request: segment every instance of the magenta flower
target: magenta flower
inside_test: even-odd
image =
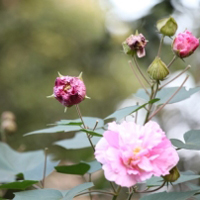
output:
[[[186,30],[184,33],[179,33],[174,40],[172,46],[173,50],[176,54],[178,56],[181,58],[187,57],[191,55],[196,49],[199,45],[199,39],[198,39],[192,35],[192,33]]]
[[[130,48],[131,50],[136,51],[138,57],[140,58],[145,56],[145,47],[147,43],[147,41],[144,36],[140,33],[141,34],[131,35],[126,39],[126,43]]]
[[[84,83],[80,77],[62,76],[56,78],[54,89],[54,97],[62,104],[67,107],[70,107],[76,104],[78,104],[85,99],[86,95],[86,88],[84,84]]]
[[[118,125],[115,122],[109,123],[108,130],[104,132],[103,138],[100,139],[95,148],[95,157],[102,165],[106,179],[110,181],[113,181],[117,184],[124,187],[130,187],[149,178],[153,175],[158,176],[164,176],[168,174],[170,170],[176,165],[179,159],[178,155],[176,151],[169,140],[156,122],[151,121],[142,126],[138,125],[133,122],[124,122]]]

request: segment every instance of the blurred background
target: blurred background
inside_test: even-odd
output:
[[[143,34],[149,42],[146,48],[146,57],[140,59],[139,64],[145,72],[157,53],[160,36],[156,30],[156,21],[164,17],[172,16],[177,20],[179,27],[177,33],[189,29],[196,37],[200,36],[200,0],[144,0],[140,1],[134,0],[58,0],[0,0],[0,88],[1,92],[0,101],[0,112],[9,111],[14,113],[18,129],[11,135],[7,135],[7,142],[16,150],[33,150],[51,146],[52,151],[61,151],[50,145],[55,141],[67,137],[63,134],[36,135],[27,137],[22,137],[25,133],[46,127],[46,125],[62,119],[71,119],[78,118],[75,108],[69,108],[66,114],[62,105],[54,99],[47,99],[46,96],[52,95],[54,83],[58,71],[64,75],[77,76],[83,71],[83,78],[87,88],[87,95],[92,99],[83,101],[80,106],[83,115],[103,118],[113,112],[121,101],[131,96],[140,86],[136,80],[128,64],[129,57],[123,53],[121,43],[131,34],[137,30]],[[187,64],[193,65],[190,71],[194,78],[195,83],[199,83],[200,61],[199,49],[190,57],[185,59],[185,63],[178,59],[171,68],[171,72],[184,69]],[[169,37],[165,42],[162,52],[162,58],[167,64],[172,58],[173,54],[170,50],[172,41]]]

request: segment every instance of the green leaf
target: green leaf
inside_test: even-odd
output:
[[[102,134],[96,133],[96,132],[85,129],[81,129],[80,131],[87,133],[93,136],[102,137]]]
[[[91,147],[90,142],[89,142],[87,137],[85,133],[81,132],[77,132],[73,138],[71,138],[63,140],[58,141],[53,144],[56,145],[57,145],[62,147],[66,149],[78,149],[87,148]],[[100,139],[100,137],[92,137],[91,140],[94,146],[95,145],[97,144],[97,143]]]
[[[105,118],[104,120],[111,119],[111,118],[115,118],[117,122],[118,122],[125,117],[133,113],[139,106],[137,105],[133,106],[132,106],[120,109],[116,111],[110,115]]]
[[[187,132],[184,134],[184,138],[185,142],[184,144],[181,140],[175,139],[171,139],[172,144],[177,147],[180,148],[194,150],[200,150],[200,130],[191,130]]]
[[[20,192],[13,193],[15,194],[14,200],[62,200],[63,198],[63,193],[61,191],[53,189],[40,189],[36,190],[32,190]]]
[[[61,173],[70,174],[83,175],[90,169],[90,165],[89,165],[85,163],[79,163],[79,164],[64,166],[59,166],[55,167],[56,171]]]
[[[198,179],[200,178],[200,175],[197,175],[195,174],[191,171],[187,171],[185,172],[180,172],[180,176],[177,181],[173,182],[173,185],[175,185],[185,182],[193,180]],[[146,185],[150,187],[160,186],[163,182],[163,178],[159,177],[154,177],[150,178],[150,179],[146,181]]]
[[[159,200],[186,200],[191,197],[197,192],[199,191],[197,190],[191,190],[193,191],[181,192],[168,192],[170,193],[164,192],[153,194],[140,198],[140,200],[156,200],[154,199]]]
[[[155,103],[156,102],[160,100],[161,99],[153,99],[144,104],[140,106],[137,105],[124,108],[118,110],[113,113],[105,118],[104,120],[111,119],[111,118],[115,118],[117,122],[118,122],[125,117],[145,107],[146,105]]]
[[[25,179],[28,180],[34,180],[39,181],[37,180],[42,180],[43,174],[44,160],[45,158],[44,153],[42,150],[25,152],[21,153],[13,150],[7,144],[0,142],[0,152],[4,153],[0,154],[0,182],[11,182],[15,181],[16,175],[22,173],[23,173]],[[47,159],[47,166],[46,175],[50,174],[54,169],[54,165],[55,167],[57,165],[59,161],[54,162],[52,161],[50,156],[48,156]]]
[[[9,183],[0,185],[0,189],[19,189],[23,190],[33,185],[34,184],[38,183],[38,181],[26,180],[21,181],[13,182]]]
[[[90,167],[90,169],[86,172],[91,174],[102,169],[102,167],[100,163],[96,160],[92,160],[94,161],[86,162],[84,160],[84,163],[88,164]]]
[[[74,120],[62,120],[58,122],[56,122],[57,125],[53,127],[43,129],[30,132],[25,134],[24,136],[26,136],[36,134],[45,134],[63,132],[67,132],[78,131],[82,129],[80,126],[80,119],[76,119]],[[92,130],[94,127],[96,123],[97,120],[98,122],[96,129],[103,127],[104,123],[104,121],[103,120],[99,118],[87,117],[83,117],[83,120],[85,124],[88,128]],[[66,125],[63,125],[61,124],[65,124]],[[71,122],[71,126],[70,124]],[[78,125],[75,125],[76,124]]]
[[[66,195],[64,196],[63,200],[73,200],[74,197],[79,193],[85,190],[94,186],[95,185],[91,182],[87,182],[89,183],[86,183],[79,185],[72,189],[68,191]]]
[[[188,90],[184,89],[186,88],[184,87],[180,89],[180,90],[173,98],[169,103],[170,104],[174,103],[179,102],[188,98],[195,93],[199,91],[200,91],[200,87],[192,88],[191,88]],[[156,98],[160,99],[160,101],[156,102],[157,105],[161,105],[163,104],[177,91],[178,87],[166,87],[168,88],[164,88],[157,93]],[[147,101],[149,100],[149,97],[144,90],[145,89],[139,89],[136,94],[133,95],[136,97],[138,97],[143,99]],[[148,91],[150,91],[149,89]]]

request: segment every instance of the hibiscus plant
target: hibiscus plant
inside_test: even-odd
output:
[[[75,105],[78,116],[78,119],[64,120],[57,122],[52,126],[48,128],[31,132],[25,135],[27,135],[75,131],[75,137],[68,139],[59,141],[54,144],[67,149],[78,149],[91,148],[94,153],[93,159],[89,162],[83,161],[79,163],[64,165],[59,165],[47,155],[47,150],[21,153],[16,152],[11,149],[3,142],[0,143],[0,149],[8,153],[4,157],[0,157],[0,180],[1,182],[0,189],[18,189],[26,191],[15,192],[14,200],[38,200],[47,199],[56,200],[60,199],[67,200],[71,200],[77,197],[84,196],[91,200],[99,196],[103,199],[124,199],[128,200],[135,199],[139,194],[141,200],[166,199],[181,199],[181,200],[198,197],[200,193],[200,187],[191,184],[187,191],[177,192],[170,192],[169,187],[194,179],[200,178],[199,175],[184,174],[180,172],[177,166],[179,159],[178,150],[183,149],[200,150],[200,145],[196,145],[196,140],[200,141],[200,130],[190,131],[184,134],[185,142],[175,139],[168,139],[165,132],[155,120],[156,115],[169,103],[175,103],[184,100],[200,90],[200,87],[185,90],[184,85],[189,76],[187,75],[179,87],[165,87],[170,83],[190,69],[189,65],[179,74],[175,78],[170,78],[170,73],[169,68],[174,63],[177,58],[185,58],[191,55],[199,45],[199,40],[188,30],[176,35],[172,43],[172,49],[174,56],[169,64],[165,64],[161,57],[161,53],[163,42],[165,37],[173,37],[176,33],[178,27],[176,21],[171,17],[157,21],[157,28],[161,36],[160,44],[158,48],[158,52],[155,58],[149,66],[146,74],[143,73],[136,59],[146,56],[145,48],[148,43],[148,41],[143,34],[137,31],[125,40],[122,44],[124,52],[133,59],[129,63],[134,73],[142,88],[134,95],[144,100],[144,104],[138,104],[117,110],[103,119],[82,116],[81,110],[79,104],[87,98],[85,85],[82,78],[82,72],[78,77],[59,75],[56,79],[53,94],[49,97],[57,99],[64,107],[65,111]],[[54,170],[60,173],[70,174],[74,174],[86,177],[85,182],[71,189],[65,188],[67,190],[45,189],[46,176],[53,171]],[[97,188],[93,182],[95,178],[92,174],[102,170],[108,187],[104,190]],[[138,123],[137,116],[142,108],[145,112],[142,124]],[[23,166],[10,164],[12,159],[15,159],[17,163],[23,163]],[[133,116],[132,121],[127,121],[126,117],[130,115]]]

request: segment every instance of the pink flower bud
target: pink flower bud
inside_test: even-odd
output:
[[[124,50],[125,53],[128,54],[134,54],[136,52],[138,57],[140,58],[145,56],[145,47],[147,43],[147,41],[143,35],[141,33],[139,34],[136,33],[136,35],[131,35],[127,38],[125,42],[122,43]]]
[[[67,107],[70,107],[76,104],[78,104],[85,99],[86,95],[86,88],[82,79],[78,77],[65,76],[61,76],[56,78],[54,89],[54,97],[62,104]]]
[[[173,50],[176,54],[178,56],[181,58],[187,57],[191,55],[196,49],[199,45],[199,39],[198,39],[192,35],[192,33],[186,30],[184,33],[179,33],[174,40],[172,46]]]

